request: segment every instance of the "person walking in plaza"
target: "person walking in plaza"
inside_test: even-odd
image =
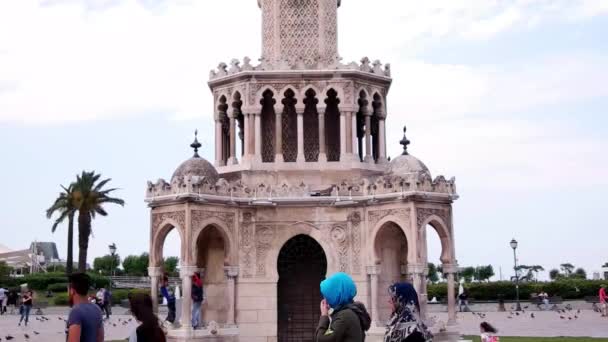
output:
[[[5,314],[7,309],[8,295],[8,290],[2,287],[0,287],[0,315],[4,315],[4,312]]]
[[[166,336],[159,323],[159,320],[153,311],[153,304],[152,299],[148,294],[140,293],[136,293],[129,297],[130,309],[132,314],[139,323],[140,323],[129,338],[129,342],[166,342]]]
[[[169,279],[166,274],[163,278],[161,289],[161,295],[167,300],[168,314],[165,320],[172,324],[175,322],[176,314],[176,299],[173,291],[169,285]]]
[[[27,290],[29,291],[26,291],[22,298],[22,303],[20,309],[21,316],[20,320],[18,324],[20,326],[23,321],[25,321],[25,326],[27,326],[29,321],[29,316],[33,303],[33,294],[31,290]]]
[[[468,293],[466,289],[464,289],[462,293],[458,296],[459,302],[459,311],[461,312],[467,312],[469,311],[468,304],[468,297],[469,299]],[[464,307],[464,311],[463,310]]]
[[[8,306],[10,307],[10,311],[9,314],[14,314],[17,307],[17,304],[19,296],[16,290],[12,289],[13,290],[9,290],[7,297],[8,297]]]
[[[543,310],[549,310],[549,296],[543,289],[538,296],[538,297],[541,301]]]
[[[202,281],[198,273],[197,273],[192,276],[192,289],[191,293],[192,301],[192,325],[193,329],[197,329],[201,324],[201,308],[203,300],[203,286]]]
[[[429,330],[420,318],[420,307],[418,295],[412,284],[405,282],[392,284],[388,290],[390,296],[389,303],[392,309],[392,314],[389,320],[383,342],[401,342],[405,341],[412,342],[421,342],[432,341],[433,336]]]
[[[600,287],[599,294],[599,299],[601,312],[601,316],[603,317],[607,317],[608,315],[608,296],[606,292],[606,285],[602,284]]]
[[[72,308],[68,316],[67,325],[68,335],[67,342],[104,342],[103,314],[99,306],[90,302],[87,296],[91,281],[88,275],[81,273],[75,273],[69,276],[70,287],[69,288],[69,301]]]
[[[111,293],[109,289],[103,288],[103,309],[106,315],[106,319],[108,320],[110,319],[111,311]]]
[[[480,325],[480,341],[483,342],[499,342],[499,337],[495,334],[499,331],[495,328],[493,326],[486,322],[482,322]]]
[[[315,335],[315,342],[362,342],[365,338],[365,331],[369,330],[371,323],[371,319],[364,305],[358,302],[354,302],[354,298],[357,293],[356,287],[351,277],[344,273],[337,273],[321,282],[320,288],[323,299],[320,304],[321,315]],[[329,308],[333,309],[330,320]]]

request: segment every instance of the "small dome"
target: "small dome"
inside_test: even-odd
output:
[[[175,171],[172,176],[171,181],[173,182],[177,179],[185,180],[192,177],[195,177],[194,181],[206,180],[210,183],[214,183],[218,181],[219,175],[217,171],[213,165],[205,159],[200,157],[198,154],[198,149],[202,146],[197,139],[197,131],[195,131],[195,140],[190,146],[194,149],[194,153],[193,157],[183,162]]]
[[[203,158],[196,156],[189,159],[184,162],[177,168],[173,174],[172,178],[172,182],[177,178],[186,179],[190,177],[199,177],[199,180],[206,179],[211,183],[215,183],[219,178],[218,173],[212,164]]]
[[[422,174],[427,173],[430,177],[430,172],[426,165],[414,156],[408,154],[406,155],[401,155],[393,159],[389,164],[387,169],[387,173],[392,175],[396,175],[403,176],[410,174]]]
[[[417,175],[421,175],[425,174],[431,177],[430,171],[425,164],[415,157],[409,154],[407,150],[408,146],[410,143],[406,136],[407,127],[403,127],[404,134],[400,144],[403,145],[403,151],[401,155],[393,159],[389,164],[386,173],[391,175],[402,176],[414,174]]]

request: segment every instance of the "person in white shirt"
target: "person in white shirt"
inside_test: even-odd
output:
[[[8,298],[7,290],[1,287],[0,288],[0,315],[3,315],[5,312],[6,314]]]

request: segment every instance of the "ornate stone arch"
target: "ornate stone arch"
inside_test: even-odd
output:
[[[327,97],[327,93],[331,90],[333,89],[337,94],[337,99],[340,99],[342,102],[345,101],[345,94],[344,90],[342,86],[338,84],[329,84],[331,85],[327,85],[319,95],[320,103],[325,103],[323,102]]]
[[[275,88],[271,85],[263,85],[256,93],[256,98],[255,103],[259,103],[259,100],[263,99],[263,95],[266,91],[270,90],[273,94],[275,99],[279,98],[276,96],[282,96],[282,93],[281,93]]]
[[[287,90],[291,90],[294,94],[294,99],[298,100],[297,101],[297,105],[302,105],[304,97],[301,96],[301,92],[295,87],[292,85],[286,85],[278,92],[280,93],[275,93],[275,98],[279,99],[278,100],[277,103],[280,103],[281,101],[284,97]]]
[[[216,217],[209,217],[201,221],[193,221],[192,230],[192,239],[190,243],[191,256],[192,260],[198,260],[198,250],[197,246],[198,240],[201,234],[210,227],[213,227],[219,231],[224,241],[225,257],[224,262],[226,266],[238,266],[238,255],[234,255],[235,248],[233,235],[230,229],[227,227],[225,222]]]
[[[180,237],[181,250],[180,261],[183,262],[185,255],[184,243],[185,239],[184,224],[179,222],[183,218],[184,212],[174,212],[172,213],[161,213],[152,215],[158,215],[160,222],[154,224],[153,222],[151,248],[149,258],[149,264],[153,267],[160,267],[162,264],[164,244],[167,236],[173,229],[177,230]],[[177,216],[175,217],[166,217],[166,215]]]
[[[316,98],[319,99],[323,94],[321,90],[319,88],[312,84],[308,84],[302,88],[299,94],[299,98],[297,99],[301,99],[303,101],[306,97],[306,93],[307,91],[312,89],[315,93],[316,94]]]
[[[369,262],[373,265],[377,264],[380,259],[377,252],[376,247],[377,238],[380,231],[387,223],[395,224],[401,230],[405,236],[407,245],[407,264],[415,263],[416,253],[414,246],[413,232],[409,228],[410,224],[402,218],[392,214],[390,214],[380,219],[374,226],[373,226],[370,237],[371,244],[368,244],[368,250],[367,254],[369,258]]]
[[[454,251],[452,250],[454,249],[452,237],[449,229],[443,218],[436,214],[430,214],[424,218],[419,222],[423,222],[417,228],[421,230],[426,229],[426,226],[429,225],[436,231],[439,236],[442,248],[441,256],[440,259],[443,264],[451,264],[453,260]]]
[[[322,231],[317,227],[313,228],[311,224],[297,223],[289,227],[291,228],[289,229],[282,230],[280,235],[276,236],[276,227],[268,229],[274,229],[274,233],[275,235],[271,244],[273,247],[268,250],[265,263],[267,272],[266,275],[274,281],[278,281],[278,272],[277,268],[278,258],[281,248],[292,238],[298,235],[307,235],[316,241],[323,248],[327,262],[327,274],[338,272],[339,268],[338,258],[334,250],[327,240]]]
[[[356,99],[357,101],[360,97],[361,99],[361,95],[362,91],[365,95],[365,98],[369,101],[371,101],[372,97],[372,96],[366,88],[367,87],[361,86],[359,87],[358,87],[355,94]]]

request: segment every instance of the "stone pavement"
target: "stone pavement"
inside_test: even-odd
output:
[[[483,321],[487,321],[499,329],[499,334],[505,336],[571,336],[608,337],[608,318],[603,318],[598,314],[589,310],[583,310],[579,315],[574,311],[566,313],[546,312],[534,312],[535,318],[530,318],[530,312],[517,316],[509,313],[491,312],[485,313],[485,319],[471,313],[458,313],[459,333],[466,335],[479,335],[479,324]],[[8,315],[0,316],[0,338],[5,342],[5,336],[9,335],[16,337],[11,341],[24,341],[65,342],[65,323],[62,319],[67,318],[67,308],[51,308],[45,310],[48,321],[35,320],[41,317],[32,314],[29,327],[18,327],[19,315]],[[136,326],[134,319],[126,324],[122,324],[132,317],[126,314],[125,309],[115,308],[113,317],[105,324],[106,340],[118,340],[127,338]],[[430,315],[438,321],[447,321],[447,313],[433,313]],[[30,338],[26,339],[24,334],[28,334]],[[34,331],[40,333],[37,336]],[[164,317],[163,312],[160,317]],[[578,318],[574,319],[575,314]]]
[[[484,313],[486,316],[482,318],[472,313],[458,313],[459,330],[462,335],[479,335],[479,323],[486,321],[496,327],[499,331],[499,335],[506,336],[527,336],[550,337],[566,336],[573,337],[601,337],[608,338],[608,318],[601,317],[599,313],[594,312],[590,310],[581,310],[580,315],[575,311],[563,313],[559,313],[551,311],[533,312],[536,318],[531,318],[531,312],[526,312],[518,316],[507,312],[490,312]],[[431,313],[430,316],[442,321],[447,321],[447,313]]]

